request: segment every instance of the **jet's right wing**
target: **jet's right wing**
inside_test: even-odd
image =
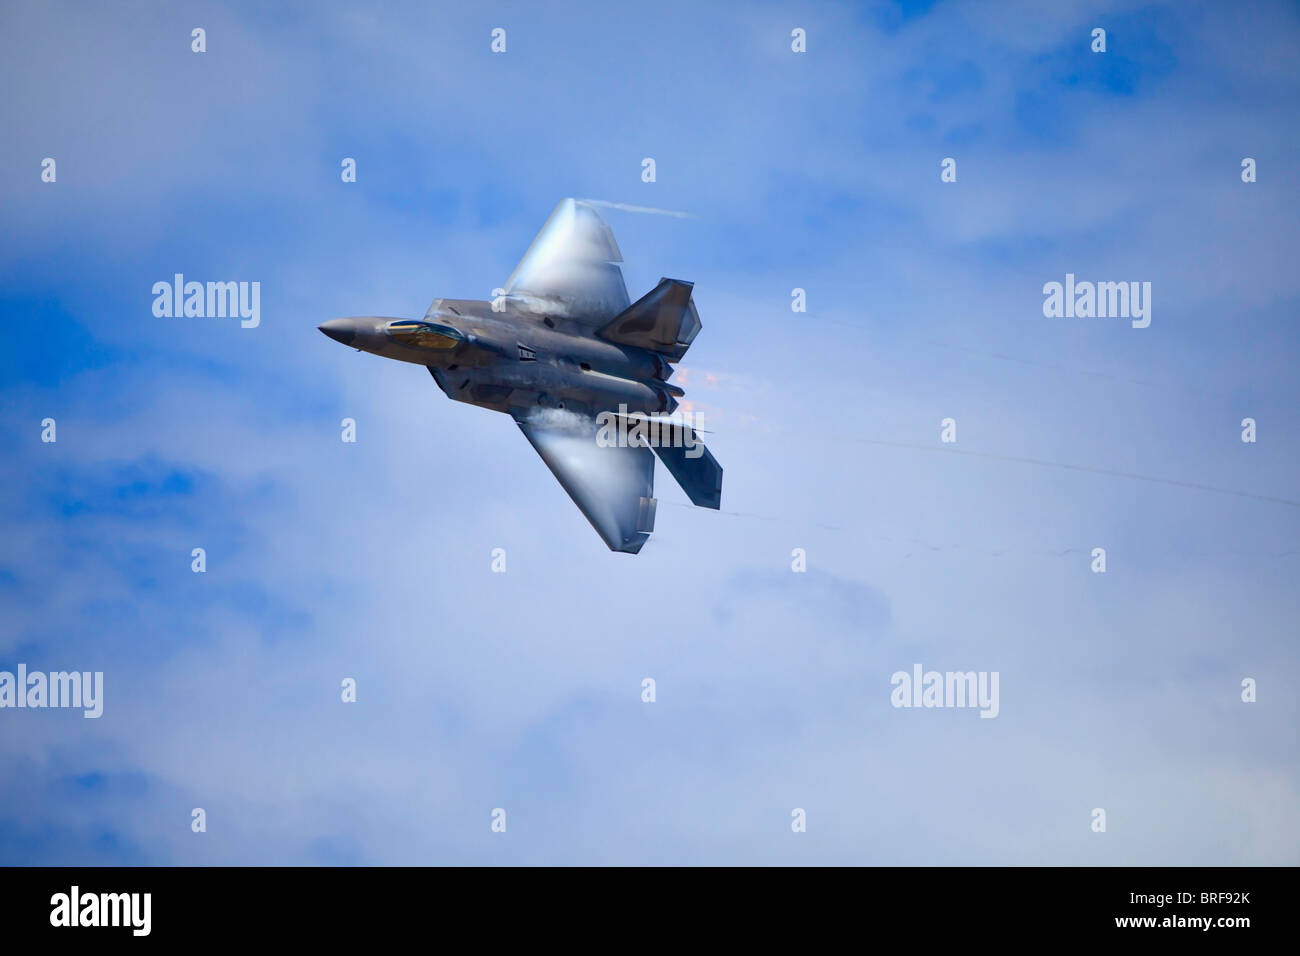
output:
[[[653,529],[657,501],[653,496],[654,454],[648,447],[628,446],[602,446],[597,443],[597,428],[595,420],[566,410],[542,409],[516,419],[517,424],[574,502],[611,550],[636,554],[641,549]]]
[[[629,307],[629,298],[619,265],[622,261],[621,253],[610,229],[591,204],[568,198],[560,201],[506,283],[504,293],[530,311],[566,317],[593,328],[608,321]]]

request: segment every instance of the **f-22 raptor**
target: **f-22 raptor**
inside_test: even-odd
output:
[[[436,299],[420,320],[370,316],[332,319],[318,329],[342,344],[392,359],[425,366],[448,398],[509,414],[611,551],[638,554],[654,527],[656,504],[653,489],[655,452],[695,506],[719,509],[723,470],[687,422],[669,417],[685,392],[668,380],[701,328],[690,282],[666,278],[636,302],[631,304],[619,264],[623,261],[612,232],[591,203],[566,198],[558,204],[495,300]]]

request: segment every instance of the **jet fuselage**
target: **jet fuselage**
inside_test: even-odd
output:
[[[674,369],[658,354],[645,349],[604,341],[558,316],[535,315],[509,305],[497,312],[489,301],[440,299],[434,302],[421,321],[372,316],[335,319],[320,325],[323,332],[343,344],[391,359],[426,366],[442,390],[452,399],[504,412],[527,406],[567,408],[592,414],[625,406],[628,412],[672,413],[683,390],[665,381]]]

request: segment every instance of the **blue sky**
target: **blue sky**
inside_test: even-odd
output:
[[[355,5],[50,4],[1,9],[0,300],[7,346],[0,354],[0,668],[104,670],[104,714],[0,710],[0,863],[875,863],[1294,864],[1298,862],[1297,383],[1296,9],[1288,4],[953,4]],[[692,280],[704,328],[678,373],[726,471],[722,514],[692,509],[661,468],[657,533],[638,557],[608,553],[507,417],[446,401],[423,370],[343,349],[314,328],[338,314],[421,315],[435,297],[488,298],[565,195],[688,212],[686,220],[608,210],[634,300],[665,275]],[[1001,673],[1000,714],[891,708],[890,675],[914,665]],[[191,279],[260,281],[262,323],[154,317],[150,287],[180,271]],[[1152,282],[1152,322],[1044,318],[1042,286],[1069,273],[1088,280]],[[957,445],[938,442],[944,417],[958,421]],[[208,572],[190,573],[191,548],[207,549]],[[357,444],[339,441],[341,418],[357,420]],[[342,157],[357,159],[357,183],[339,181]],[[957,183],[940,183],[942,158],[957,159]],[[491,549],[506,548],[508,573],[491,573]],[[357,680],[358,702],[339,702],[342,678]],[[507,30],[507,53],[489,52],[492,28]],[[190,832],[191,808],[207,810],[207,833]],[[807,54],[790,52],[792,28],[807,30]],[[1093,27],[1108,30],[1106,54],[1090,52]],[[57,159],[57,183],[40,182],[42,158]],[[1258,442],[1240,442],[1242,418],[1258,421]],[[791,573],[791,549],[806,549],[808,573]],[[807,289],[808,312],[790,311],[792,288]],[[1088,569],[1096,546],[1108,549],[1104,576]],[[1258,702],[1240,702],[1244,677],[1258,680]],[[207,53],[190,52],[192,28],[207,30]],[[494,807],[507,809],[507,833],[489,831]],[[40,442],[44,417],[57,419],[58,442]],[[808,832],[791,833],[793,807],[807,810]],[[641,703],[642,678],[657,680],[657,702]],[[1240,181],[1245,156],[1258,161],[1258,182]],[[1094,807],[1107,809],[1107,833],[1090,830]]]

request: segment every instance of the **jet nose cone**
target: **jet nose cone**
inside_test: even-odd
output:
[[[340,318],[327,321],[318,326],[319,331],[338,342],[345,345],[351,345],[356,337],[356,325],[351,319]]]

